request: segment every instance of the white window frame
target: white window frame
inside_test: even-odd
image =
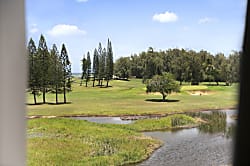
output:
[[[24,7],[25,5],[24,0],[0,0],[0,166],[22,166],[26,164],[26,135],[25,104],[26,72],[25,35],[25,20]]]

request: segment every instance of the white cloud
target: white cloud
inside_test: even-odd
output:
[[[153,16],[153,20],[156,21],[158,21],[162,23],[173,22],[177,21],[178,19],[178,17],[175,13],[166,11],[165,13],[156,14]]]
[[[78,2],[87,2],[89,0],[75,0]]]
[[[204,24],[211,23],[216,21],[216,19],[208,17],[203,17],[205,18],[201,18],[198,22],[200,24]]]
[[[32,24],[30,29],[30,33],[34,34],[35,33],[39,31],[38,26],[37,28],[37,24]]]
[[[85,35],[86,33],[86,31],[80,29],[75,25],[59,24],[57,25],[55,25],[52,29],[48,31],[48,34],[52,36],[64,36],[79,35]]]

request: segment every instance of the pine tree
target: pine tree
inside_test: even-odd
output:
[[[86,59],[84,54],[82,61],[81,59],[82,63],[82,70],[81,81],[80,86],[82,86],[83,79],[87,76],[84,75],[86,75],[87,67],[87,59]]]
[[[31,92],[32,95],[33,93],[34,103],[35,104],[37,104],[36,97],[36,96],[39,92],[38,86],[39,88],[39,81],[37,75],[37,67],[36,69],[37,63],[36,65],[37,59],[36,59],[37,54],[37,50],[35,44],[35,43],[31,37],[30,40],[28,44],[28,51],[29,67],[29,78],[28,85]]]
[[[53,45],[50,53],[51,57],[51,61],[50,70],[51,75],[50,80],[52,89],[55,90],[56,98],[56,104],[58,104],[58,91],[60,87],[61,89],[63,78],[63,72],[62,63],[60,59],[58,49],[57,51],[57,47],[54,43]]]
[[[49,54],[47,46],[45,39],[43,35],[40,36],[40,37],[38,49],[38,63],[39,69],[36,70],[40,72],[38,73],[41,73],[40,77],[41,81],[41,86],[43,97],[43,103],[46,103],[46,97],[45,97],[48,86],[49,78],[49,74],[48,76],[49,70],[48,72],[49,66]]]
[[[102,61],[102,52],[103,52],[101,43],[99,43],[98,50],[98,76],[97,74],[98,80],[98,86],[102,85],[100,83],[100,82],[102,78],[102,75],[103,65],[101,61]]]
[[[85,85],[87,88],[87,84],[89,80],[91,72],[91,63],[90,54],[91,53],[87,52],[87,56],[86,67],[87,65],[86,76],[85,74],[86,78],[86,85]]]
[[[98,54],[97,49],[94,50],[93,61],[93,88],[95,85],[96,76],[97,78],[99,74],[99,58]]]
[[[64,99],[64,103],[66,103],[66,90],[71,90],[71,66],[68,55],[66,48],[64,44],[62,44],[62,48],[61,52],[60,59],[62,63],[63,71],[63,89]]]
[[[107,86],[106,84],[107,88],[108,87],[109,81],[111,78],[112,80],[114,67],[113,60],[113,54],[111,42],[108,38],[107,51],[106,59],[106,63],[105,67],[106,65],[106,71],[105,69],[106,73]]]
[[[102,82],[103,84],[103,79],[105,79],[106,64],[106,57],[107,51],[106,53],[106,49],[105,47],[102,51],[102,52],[99,59],[99,78],[101,81],[101,86],[103,85]]]

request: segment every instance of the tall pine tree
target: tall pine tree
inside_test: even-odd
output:
[[[81,59],[82,65],[82,70],[81,79],[80,86],[82,86],[83,79],[87,76],[85,76],[87,68],[87,59],[86,59],[84,54],[82,61]]]
[[[99,74],[99,58],[98,54],[97,49],[94,50],[93,61],[93,88],[95,85],[95,81]]]
[[[42,74],[40,76],[41,82],[41,86],[43,98],[43,103],[46,103],[46,92],[48,87],[49,81],[49,54],[47,46],[45,39],[43,35],[41,35],[40,38],[38,48],[38,59],[39,69],[37,69],[41,72],[38,72]]]
[[[88,82],[90,78],[91,70],[91,63],[90,54],[91,53],[87,52],[87,59],[86,64],[87,68],[86,73],[86,85],[85,86],[87,87]]]
[[[109,81],[111,78],[112,80],[114,67],[113,60],[113,54],[111,41],[108,39],[107,49],[106,62],[105,60],[106,64],[106,71],[105,69],[107,83],[106,87],[107,86],[108,88]]]
[[[28,44],[28,52],[29,68],[29,80],[28,85],[31,92],[32,95],[33,93],[34,103],[35,104],[37,104],[36,97],[36,96],[39,92],[39,77],[37,75],[37,63],[36,65],[37,59],[37,50],[35,44],[35,43],[31,37],[30,40]]]
[[[58,96],[59,90],[62,86],[63,78],[63,69],[61,59],[60,59],[58,50],[56,45],[54,43],[50,52],[51,56],[51,63],[50,68],[51,78],[50,76],[51,82],[51,88],[55,91],[56,97],[56,104],[58,104]]]
[[[66,93],[67,89],[69,91],[71,87],[71,66],[68,55],[66,48],[64,44],[62,44],[61,54],[60,55],[60,59],[62,63],[63,71],[63,89],[64,99],[64,103],[68,102],[66,100]]]
[[[104,64],[103,66],[102,61],[103,61],[102,58],[102,52],[103,52],[101,43],[99,43],[98,50],[98,63],[99,61],[98,66],[98,77],[97,75],[98,79],[98,86],[102,85],[100,83],[100,82],[102,78],[102,72]]]
[[[106,53],[106,49],[105,47],[102,51],[102,52],[99,59],[99,78],[101,81],[101,87],[103,84],[103,79],[104,81],[106,74],[105,76],[106,66],[106,57],[107,51]]]

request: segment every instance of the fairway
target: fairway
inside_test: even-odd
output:
[[[236,83],[231,86],[223,86],[223,83],[219,86],[214,86],[204,83],[198,86],[191,86],[185,83],[181,88],[181,92],[172,94],[167,97],[167,102],[159,102],[163,97],[158,93],[151,93],[147,94],[145,84],[142,84],[142,79],[132,79],[129,81],[114,80],[110,82],[111,87],[106,88],[92,87],[92,82],[89,82],[89,87],[79,86],[80,80],[75,78],[72,87],[72,92],[68,93],[67,100],[71,103],[56,105],[51,104],[37,105],[27,105],[27,115],[30,116],[36,115],[53,116],[72,116],[76,115],[89,116],[111,116],[134,115],[141,115],[158,114],[162,115],[180,112],[195,111],[212,109],[235,108],[237,105],[237,93],[238,87]],[[48,102],[52,103],[55,102],[55,94],[47,94],[46,98]],[[191,92],[205,89],[209,93],[198,95],[192,95]],[[33,102],[33,96],[27,93],[27,103],[32,104]],[[42,102],[42,96],[38,96],[38,102]],[[59,95],[60,101],[63,101],[63,96]]]

